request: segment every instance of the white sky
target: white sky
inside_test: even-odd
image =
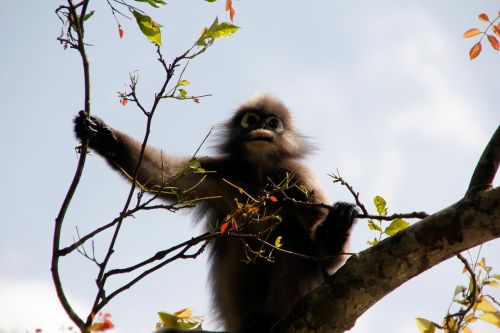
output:
[[[367,205],[377,193],[386,197],[391,212],[422,210],[432,213],[459,200],[464,193],[477,160],[500,119],[498,108],[500,55],[485,44],[482,56],[470,63],[467,52],[474,41],[460,38],[465,29],[484,26],[475,17],[483,11],[493,16],[500,8],[498,1],[325,1],[321,2],[244,0],[235,2],[236,24],[244,27],[230,39],[217,41],[209,51],[191,63],[184,77],[193,83],[187,89],[196,94],[213,93],[199,105],[189,101],[163,103],[158,111],[150,143],[173,153],[192,154],[211,126],[226,120],[237,105],[258,91],[269,91],[281,97],[293,112],[303,133],[311,137],[319,149],[307,162],[317,174],[334,200],[352,200],[346,190],[331,183],[327,174],[337,169],[359,192]],[[76,166],[75,141],[72,132],[72,119],[82,106],[81,66],[76,52],[64,51],[56,41],[61,25],[54,12],[59,0],[26,2],[4,2],[0,16],[1,73],[0,78],[0,148],[5,157],[0,165],[3,187],[0,196],[2,230],[0,243],[0,332],[31,332],[38,327],[53,333],[69,322],[56,299],[49,272],[53,222]],[[162,73],[153,49],[133,23],[122,19],[126,37],[120,41],[111,11],[100,1],[88,25],[87,38],[92,74],[92,111],[113,126],[139,138],[143,135],[145,117],[130,105],[123,109],[115,93],[124,89],[130,72],[137,70],[140,76],[139,91],[145,104],[150,106],[153,92],[158,89]],[[204,257],[195,261],[177,262],[148,278],[107,306],[119,333],[152,332],[158,310],[174,311],[186,306],[209,318],[208,292],[205,284],[206,266]],[[415,316],[440,321],[446,312],[456,284],[466,284],[459,261],[453,258],[407,283],[367,311],[350,332],[416,332]],[[82,234],[115,217],[122,206],[129,186],[98,157],[91,156],[66,221],[62,243],[70,243],[77,225]],[[112,265],[120,268],[199,233],[187,214],[141,213],[123,229]],[[184,51],[217,16],[227,21],[222,0],[212,5],[201,0],[171,1],[164,9],[146,9],[163,27],[163,52],[169,60]],[[65,289],[79,311],[86,311],[94,295],[93,277],[96,269],[79,255],[61,261]],[[354,231],[352,246],[356,252],[366,248],[366,240],[374,238],[362,220]],[[486,243],[481,254],[500,272],[500,242]],[[474,332],[496,332],[490,325],[473,326]],[[104,252],[104,238],[95,239],[97,253]],[[210,319],[205,328],[216,328]]]

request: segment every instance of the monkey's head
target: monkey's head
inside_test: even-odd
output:
[[[252,98],[240,106],[232,118],[224,124],[225,130],[223,133],[222,141],[218,148],[223,154],[227,154],[238,159],[243,159],[255,163],[274,163],[279,162],[285,159],[302,157],[310,150],[310,146],[306,143],[304,138],[295,128],[293,119],[284,104],[274,97],[267,95],[259,95]]]

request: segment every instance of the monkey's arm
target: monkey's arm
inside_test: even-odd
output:
[[[344,202],[337,202],[328,209],[321,207],[314,207],[304,210],[306,214],[302,214],[300,218],[304,227],[310,232],[310,236],[316,250],[316,255],[321,257],[333,255],[332,259],[325,262],[327,267],[333,268],[343,261],[344,256],[334,256],[347,250],[352,227],[356,221],[355,217],[358,211],[356,205]],[[311,171],[299,164],[294,165],[294,171],[301,181],[311,194],[309,199],[312,203],[319,204],[328,204],[329,200],[324,190]]]
[[[82,140],[88,138],[90,148],[105,158],[110,165],[130,180],[136,170],[141,150],[141,143],[125,134],[111,128],[100,119],[95,117],[88,118],[82,110],[74,120],[75,126],[75,133],[78,139]],[[185,157],[177,157],[167,156],[157,149],[146,147],[141,164],[137,174],[137,182],[153,192],[160,191],[163,197],[174,200],[176,196],[169,193],[172,187],[181,191],[195,187],[190,196],[206,196],[206,185],[195,186],[201,181],[202,175],[195,174],[189,170],[188,164],[191,158]]]
[[[313,234],[315,241],[318,242],[321,247],[328,248],[329,255],[344,251],[344,248],[350,237],[351,230],[356,220],[355,217],[357,213],[356,205],[344,202],[337,202],[328,210],[328,214],[323,222],[316,227]]]

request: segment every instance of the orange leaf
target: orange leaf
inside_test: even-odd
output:
[[[273,202],[277,202],[278,201],[276,197],[274,196],[269,196],[269,200]]]
[[[221,234],[226,234],[228,232],[229,222],[225,222],[227,223],[222,224],[220,228]]]
[[[234,9],[232,5],[232,0],[226,0],[225,7],[225,11],[229,11],[230,13],[230,19],[232,23],[234,18],[235,13]]]
[[[232,229],[236,231],[238,231],[238,226],[234,218],[231,220],[232,225]]]
[[[120,101],[120,103],[124,106],[126,106],[128,102],[127,98],[123,97],[122,97]]]
[[[495,36],[491,35],[487,35],[488,40],[493,48],[498,51],[499,51],[499,46],[500,48],[499,42]]]
[[[102,322],[99,322],[92,324],[91,328],[90,326],[90,331],[103,331],[108,330],[114,328],[114,325],[109,318],[112,316],[108,313],[105,313],[103,317],[102,318]]]
[[[486,22],[489,22],[489,18],[487,14],[483,13],[479,15],[478,16],[479,20]]]
[[[124,34],[124,31],[121,25],[119,23],[118,28],[120,38],[123,38]]]
[[[470,60],[472,60],[474,59],[480,54],[482,47],[480,42],[475,43],[469,52]]]
[[[235,12],[233,7],[231,7],[230,12],[230,19],[232,23],[234,20],[234,18]]]
[[[468,38],[476,36],[480,34],[481,34],[481,32],[480,30],[476,28],[472,28],[472,29],[467,30],[463,35],[464,38]]]
[[[492,24],[492,28],[491,26],[493,33],[494,31],[494,34],[500,37],[500,34],[498,29],[497,26],[493,25]]]

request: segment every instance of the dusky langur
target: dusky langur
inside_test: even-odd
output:
[[[266,202],[266,210],[279,216],[279,223],[275,223],[269,232],[265,220],[246,223],[245,232],[263,235],[272,244],[277,237],[281,237],[284,249],[309,256],[327,258],[323,260],[312,260],[274,250],[271,258],[257,258],[248,264],[248,248],[259,248],[260,242],[222,235],[210,244],[210,280],[214,313],[226,329],[231,332],[266,332],[281,318],[306,294],[323,282],[328,273],[334,272],[345,260],[345,256],[339,254],[345,251],[356,214],[356,207],[352,204],[337,202],[329,209],[317,204],[329,203],[326,194],[310,170],[301,163],[301,159],[311,150],[303,136],[296,130],[293,120],[284,104],[270,95],[258,95],[241,105],[224,127],[216,156],[202,157],[198,159],[201,166],[208,174],[188,173],[178,176],[190,161],[191,157],[175,157],[148,146],[137,174],[137,182],[151,186],[188,189],[192,198],[220,196],[219,199],[203,200],[198,203],[195,209],[198,216],[205,221],[206,229],[212,231],[221,224],[251,196],[257,198],[269,193],[287,178],[287,183],[294,185],[282,188],[272,194],[275,200]],[[108,126],[99,118],[86,116],[82,111],[75,119],[75,134],[81,140],[88,137],[91,149],[105,158],[114,169],[132,176],[136,168],[141,147],[141,143],[125,134]],[[159,190],[160,198],[172,202],[178,197]]]

